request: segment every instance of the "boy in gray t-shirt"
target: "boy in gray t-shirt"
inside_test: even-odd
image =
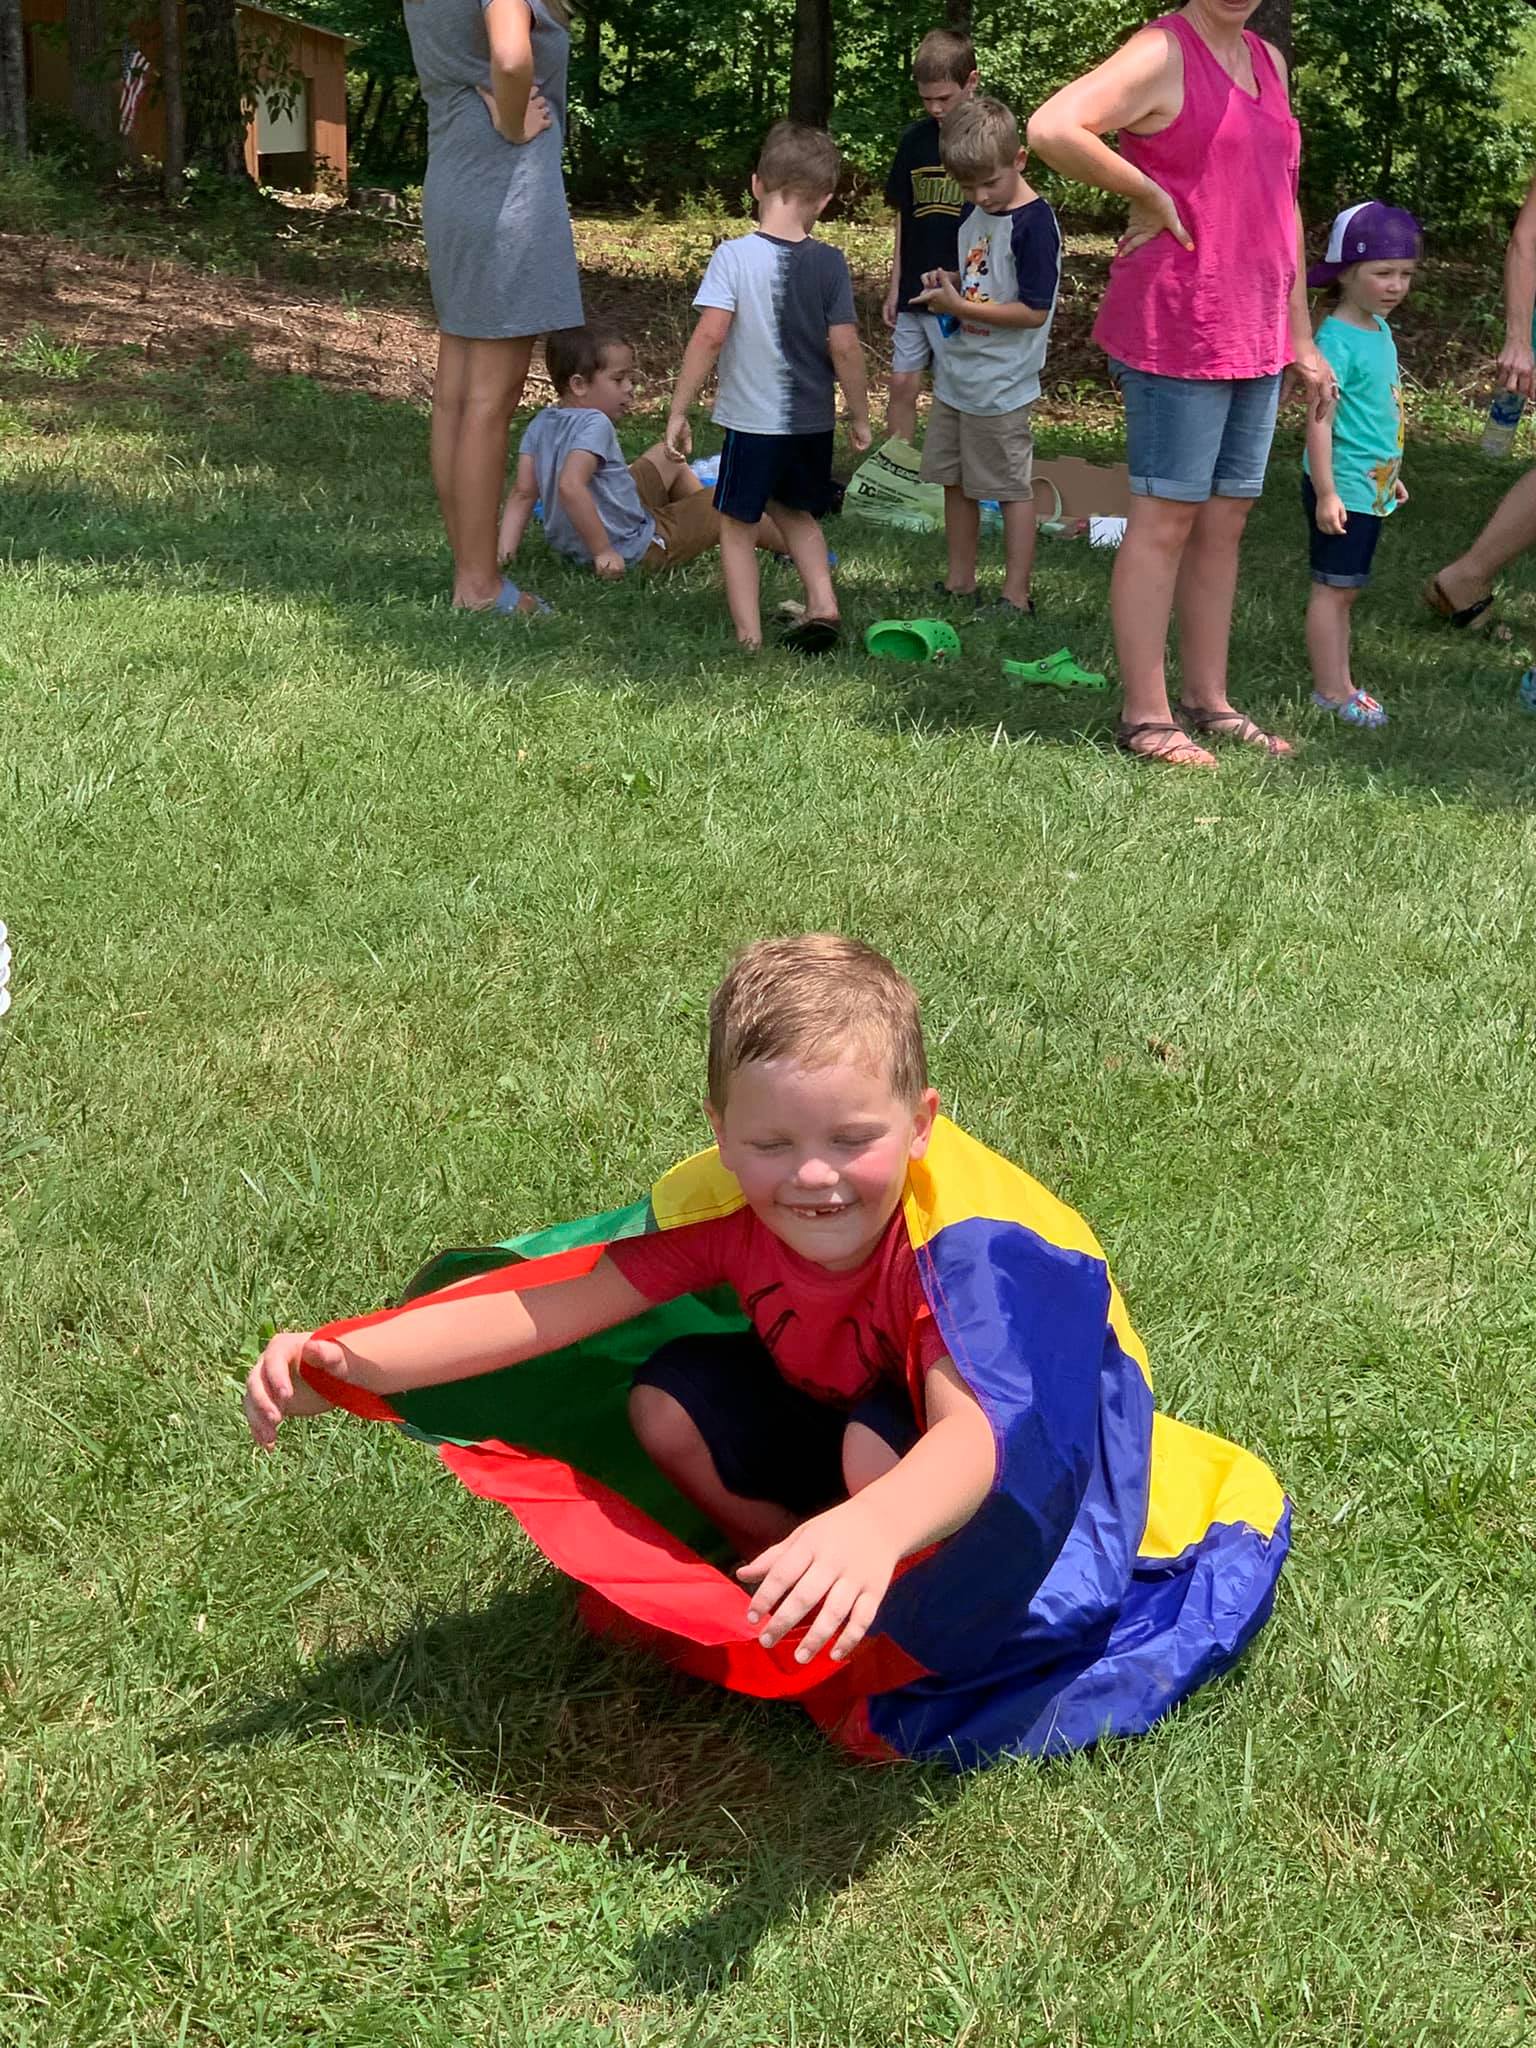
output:
[[[996,610],[1003,615],[1033,612],[1030,588],[1036,538],[1032,478],[1031,410],[1041,394],[1041,378],[1060,281],[1061,237],[1053,210],[1022,177],[1025,160],[1013,114],[997,100],[978,98],[959,106],[943,123],[939,145],[944,163],[971,204],[957,235],[957,272],[931,271],[916,301],[953,325],[935,372],[935,400],[924,445],[922,477],[944,485],[948,570],[945,587],[954,596],[975,596],[980,502],[998,500],[1004,523],[1005,577]]]
[[[515,556],[536,503],[542,498],[544,529],[551,547],[608,580],[621,578],[631,566],[647,574],[684,565],[720,543],[720,518],[711,492],[659,442],[626,465],[614,425],[632,409],[634,391],[634,355],[628,342],[586,327],[552,333],[546,341],[546,366],[559,399],[532,419],[521,440],[515,479],[501,518],[500,552],[503,562]],[[765,522],[762,545],[782,549],[783,539],[772,522]]]
[[[715,422],[726,430],[715,497],[722,521],[721,557],[728,604],[740,644],[761,646],[759,583],[753,551],[770,507],[805,588],[805,615],[782,642],[805,654],[825,652],[838,641],[839,616],[820,519],[830,507],[837,382],[847,398],[852,446],[861,453],[870,446],[867,384],[847,263],[841,252],[813,239],[811,230],[833,195],[839,172],[838,151],[826,133],[784,120],[769,130],[751,185],[760,208],[760,229],[716,248],[694,303],[702,312],[684,356],[671,406],[665,445],[680,462],[692,449],[688,410],[719,361]]]

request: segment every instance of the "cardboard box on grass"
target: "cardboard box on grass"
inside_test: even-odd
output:
[[[1129,472],[1124,464],[1099,465],[1069,456],[1034,463],[1035,514],[1042,530],[1053,534],[1089,538],[1091,545],[1115,547],[1123,537],[1130,508]]]

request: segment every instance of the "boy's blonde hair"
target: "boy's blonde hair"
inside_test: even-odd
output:
[[[716,1111],[724,1109],[731,1077],[744,1063],[789,1058],[812,1068],[846,1061],[887,1077],[896,1098],[913,1103],[929,1083],[917,992],[884,955],[860,941],[834,934],[818,933],[791,938],[758,941],[739,952],[711,1000],[707,1092]]]
[[[785,119],[775,123],[766,136],[755,168],[765,194],[784,192],[809,200],[820,200],[836,190],[841,168],[840,152],[827,131]]]
[[[918,46],[913,66],[914,81],[918,86],[951,83],[964,86],[976,72],[977,66],[973,41],[969,35],[945,28],[936,28],[925,35]]]
[[[1015,116],[1007,106],[993,98],[978,96],[957,106],[940,124],[940,154],[945,170],[960,183],[977,182],[1017,160],[1021,144]]]

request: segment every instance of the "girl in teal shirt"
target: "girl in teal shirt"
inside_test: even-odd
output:
[[[1401,481],[1404,423],[1397,352],[1387,319],[1408,293],[1421,251],[1420,226],[1409,212],[1369,201],[1340,213],[1333,223],[1326,259],[1308,272],[1310,286],[1335,288],[1335,303],[1317,331],[1317,344],[1336,374],[1340,397],[1331,415],[1309,421],[1302,490],[1311,536],[1312,591],[1307,614],[1307,639],[1314,683],[1313,704],[1352,725],[1373,730],[1387,724],[1387,713],[1379,701],[1353,683],[1350,654],[1352,610],[1366,584],[1384,522],[1409,496]]]

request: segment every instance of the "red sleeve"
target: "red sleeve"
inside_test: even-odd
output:
[[[729,1278],[730,1255],[739,1237],[739,1217],[731,1216],[615,1241],[607,1246],[605,1253],[626,1280],[652,1303],[662,1303],[721,1283]]]

